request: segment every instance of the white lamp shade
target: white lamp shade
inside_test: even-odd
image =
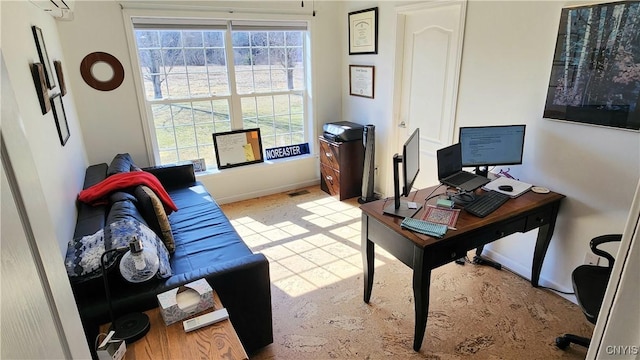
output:
[[[146,281],[152,278],[157,272],[159,268],[159,260],[155,251],[142,247],[140,242],[137,244],[130,244],[130,250],[124,254],[120,262],[120,271],[123,278],[129,282],[138,283]]]

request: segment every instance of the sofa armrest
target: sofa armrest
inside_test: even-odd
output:
[[[142,169],[157,177],[162,184],[167,189],[189,186],[196,182],[193,164],[182,164],[180,165],[169,165],[148,167]]]

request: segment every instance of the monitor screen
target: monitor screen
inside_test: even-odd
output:
[[[406,197],[410,193],[419,172],[420,164],[420,154],[419,143],[420,139],[419,134],[419,128],[417,128],[404,144],[403,149],[403,173],[404,183],[402,195]]]
[[[462,167],[476,166],[513,165],[522,163],[525,131],[525,125],[507,125],[505,126],[460,127],[459,140],[461,145],[462,155]]]

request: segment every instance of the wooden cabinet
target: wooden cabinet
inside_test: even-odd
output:
[[[340,200],[346,199],[361,195],[364,160],[364,148],[362,140],[357,140],[346,142],[334,142],[321,137],[319,138],[320,146],[321,188],[324,191],[332,195],[339,195]]]

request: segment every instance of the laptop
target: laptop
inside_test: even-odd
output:
[[[488,178],[465,171],[462,170],[461,144],[457,143],[437,151],[438,178],[440,183],[466,191],[472,191],[490,182]]]

